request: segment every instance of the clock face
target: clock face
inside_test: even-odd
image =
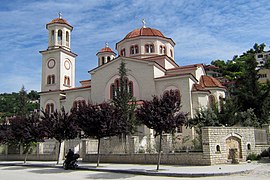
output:
[[[53,67],[54,69],[55,64],[55,60],[54,59],[50,59],[47,64],[48,68],[52,69]]]
[[[71,64],[69,60],[65,60],[64,65],[67,70],[69,70],[71,66]]]

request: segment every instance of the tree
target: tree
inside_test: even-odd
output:
[[[162,146],[162,134],[165,133],[175,133],[177,127],[184,124],[186,122],[186,118],[187,114],[180,112],[181,106],[181,100],[179,92],[177,91],[170,90],[169,92],[164,93],[164,95],[159,98],[155,95],[151,101],[144,101],[142,106],[137,109],[136,114],[138,120],[140,121],[149,128],[155,130],[155,132],[154,136],[160,136],[158,155],[157,170],[159,170]]]
[[[5,120],[5,118],[8,118],[16,115],[17,116],[24,116],[28,115],[36,109],[40,108],[39,107],[39,105],[38,100],[39,96],[37,92],[32,90],[31,92],[27,94],[25,89],[23,86],[19,93],[14,93],[16,92],[10,93],[6,93],[0,94],[0,122]]]
[[[125,153],[126,151],[126,135],[134,133],[138,124],[136,120],[134,112],[136,107],[136,101],[132,94],[131,90],[129,90],[127,74],[126,64],[125,61],[121,61],[120,67],[118,68],[119,72],[118,72],[120,77],[119,80],[119,87],[116,91],[116,96],[114,97],[112,102],[113,102],[116,107],[118,107],[121,112],[121,117],[120,117],[124,122],[125,120],[127,125],[123,130],[122,128],[122,133],[124,138],[125,146]]]
[[[28,112],[27,106],[28,104],[28,98],[27,93],[24,87],[24,85],[19,92],[19,93],[16,100],[17,102],[17,113],[15,113],[19,116],[27,116]]]
[[[73,109],[73,113],[76,114],[76,118],[79,126],[82,130],[85,136],[86,137],[90,137],[98,139],[98,152],[97,167],[99,166],[100,158],[100,142],[101,138],[115,136],[121,134],[121,129],[125,128],[126,124],[127,125],[125,121],[121,121],[120,116],[121,118],[121,114],[118,108],[111,104],[105,102],[99,105],[85,104],[81,106],[77,109]]]
[[[9,124],[7,120],[5,120],[1,122],[0,125],[0,144],[6,144],[8,143],[8,139],[11,135],[11,132]]]
[[[233,60],[228,61],[224,64],[219,60],[213,61],[212,64],[219,66],[221,69],[222,75],[230,80],[235,81],[235,87],[229,91],[231,97],[236,109],[238,110],[238,114],[237,118],[238,124],[242,124],[246,125],[251,123],[257,126],[257,123],[254,123],[254,118],[258,121],[260,125],[265,123],[269,123],[270,115],[270,105],[269,101],[270,97],[270,81],[265,84],[260,84],[258,81],[259,78],[258,73],[257,62],[255,58],[256,53],[260,53],[264,52],[265,44],[258,45],[257,42],[251,49],[245,52],[239,56],[235,56]],[[250,117],[253,117],[253,120],[248,122],[244,122],[244,119],[239,116],[240,112],[249,114]],[[267,69],[268,65],[268,61],[265,66]],[[254,113],[254,115],[251,114]]]
[[[73,114],[69,114],[69,113],[65,111],[64,106],[60,111],[56,111],[52,113],[42,111],[43,114],[42,119],[42,123],[45,128],[44,127],[43,134],[44,136],[50,138],[55,138],[59,143],[58,155],[57,164],[59,164],[61,145],[64,140],[66,140],[73,139],[77,137],[79,133],[79,129],[77,123],[76,125],[76,120]]]
[[[253,109],[248,109],[245,111],[241,111],[239,107],[235,103],[233,99],[229,98],[227,98],[225,102],[224,101],[220,108],[216,104],[209,107],[208,107],[197,109],[194,117],[189,119],[187,125],[190,127],[194,127],[198,135],[198,139],[201,144],[202,142],[202,127],[209,126],[222,126],[226,127],[235,126],[245,126],[243,127],[249,126],[258,127],[259,125],[256,115],[254,113]]]
[[[26,163],[26,161],[28,154],[32,152],[34,146],[36,146],[37,142],[41,142],[43,139],[41,132],[42,132],[42,127],[40,123],[39,113],[34,113],[29,116],[25,117],[26,116],[17,116],[8,120],[10,121],[1,125],[0,132],[2,131],[1,136],[0,134],[0,139],[2,139],[2,142],[7,144],[14,145],[18,145],[22,146],[24,150],[23,153],[25,156],[24,163]],[[3,135],[4,133],[4,137],[3,139]]]
[[[255,58],[255,53],[262,52],[265,45],[263,44],[257,47],[255,43],[254,49],[249,50],[238,58],[240,62],[241,61],[245,62],[244,65],[243,71],[241,75],[236,82],[236,89],[233,93],[235,100],[241,111],[246,111],[249,109],[253,109],[255,114],[258,119],[260,125],[261,124],[268,123],[269,115],[269,111],[270,107],[268,101],[270,94],[269,95],[270,89],[270,83],[262,85],[258,81],[259,76],[258,75],[257,62]]]

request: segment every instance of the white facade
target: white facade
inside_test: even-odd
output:
[[[48,109],[52,111],[64,107],[68,111],[77,103],[87,102],[94,103],[100,103],[111,100],[114,92],[113,91],[119,77],[118,71],[121,61],[125,61],[126,65],[128,77],[129,87],[132,91],[134,97],[139,101],[152,99],[153,95],[161,95],[166,91],[171,89],[179,91],[181,95],[182,107],[182,111],[189,113],[190,118],[194,116],[195,109],[209,105],[210,97],[218,104],[221,97],[225,98],[225,88],[215,79],[206,75],[204,68],[202,64],[198,64],[186,66],[179,66],[174,59],[174,41],[170,38],[165,37],[161,32],[155,29],[143,27],[130,32],[126,37],[115,45],[118,52],[119,57],[107,46],[97,53],[98,67],[89,71],[92,80],[81,81],[82,87],[75,87],[75,59],[76,55],[70,50],[70,35],[73,28],[62,18],[53,19],[47,26],[49,34],[48,50],[41,51],[42,57],[42,66],[41,97],[41,109]],[[62,31],[63,38],[58,38],[63,41],[59,44],[56,37],[58,29]],[[193,137],[194,131],[186,129],[182,132]],[[53,83],[47,78],[52,75],[55,78]],[[54,41],[52,41],[52,31],[54,34]],[[68,43],[66,39],[69,36]]]

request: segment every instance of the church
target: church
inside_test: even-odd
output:
[[[194,117],[197,108],[206,107],[213,103],[220,104],[225,96],[225,87],[216,79],[207,75],[203,64],[195,64],[183,66],[177,64],[175,60],[175,55],[174,46],[176,45],[172,38],[166,37],[161,31],[146,26],[144,20],[142,26],[123,35],[123,39],[116,43],[115,48],[116,52],[109,47],[107,43],[96,55],[98,63],[97,67],[88,71],[90,78],[87,80],[80,80],[81,86],[75,87],[76,55],[71,49],[71,35],[73,28],[66,20],[60,16],[45,25],[48,32],[48,49],[39,52],[42,54],[42,74],[40,98],[40,103],[41,109],[52,112],[63,107],[68,110],[80,103],[101,103],[105,101],[110,101],[115,95],[116,90],[119,86],[119,78],[118,71],[121,61],[125,61],[126,65],[128,78],[128,89],[139,103],[143,100],[151,100],[154,94],[160,96],[165,92],[170,90],[174,90],[179,92],[181,96],[182,106],[181,111],[187,112],[189,117]],[[185,128],[179,128],[178,133],[182,133],[193,139],[195,134],[193,129]]]

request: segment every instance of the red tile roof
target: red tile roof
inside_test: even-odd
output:
[[[114,53],[112,49],[108,47],[106,47],[102,48],[99,52],[113,52]]]
[[[202,77],[201,75],[200,82],[199,84],[203,87],[216,87],[225,88],[218,80],[210,76],[204,75]]]
[[[54,19],[50,22],[47,24],[47,26],[51,24],[65,24],[73,28],[65,19],[61,18],[58,18]]]
[[[141,36],[157,36],[162,37],[166,38],[165,37],[159,30],[151,28],[141,27],[143,28],[137,29],[136,29],[130,32],[126,35],[124,39],[128,39]]]
[[[210,92],[207,90],[199,84],[193,84],[192,91],[205,91]]]

